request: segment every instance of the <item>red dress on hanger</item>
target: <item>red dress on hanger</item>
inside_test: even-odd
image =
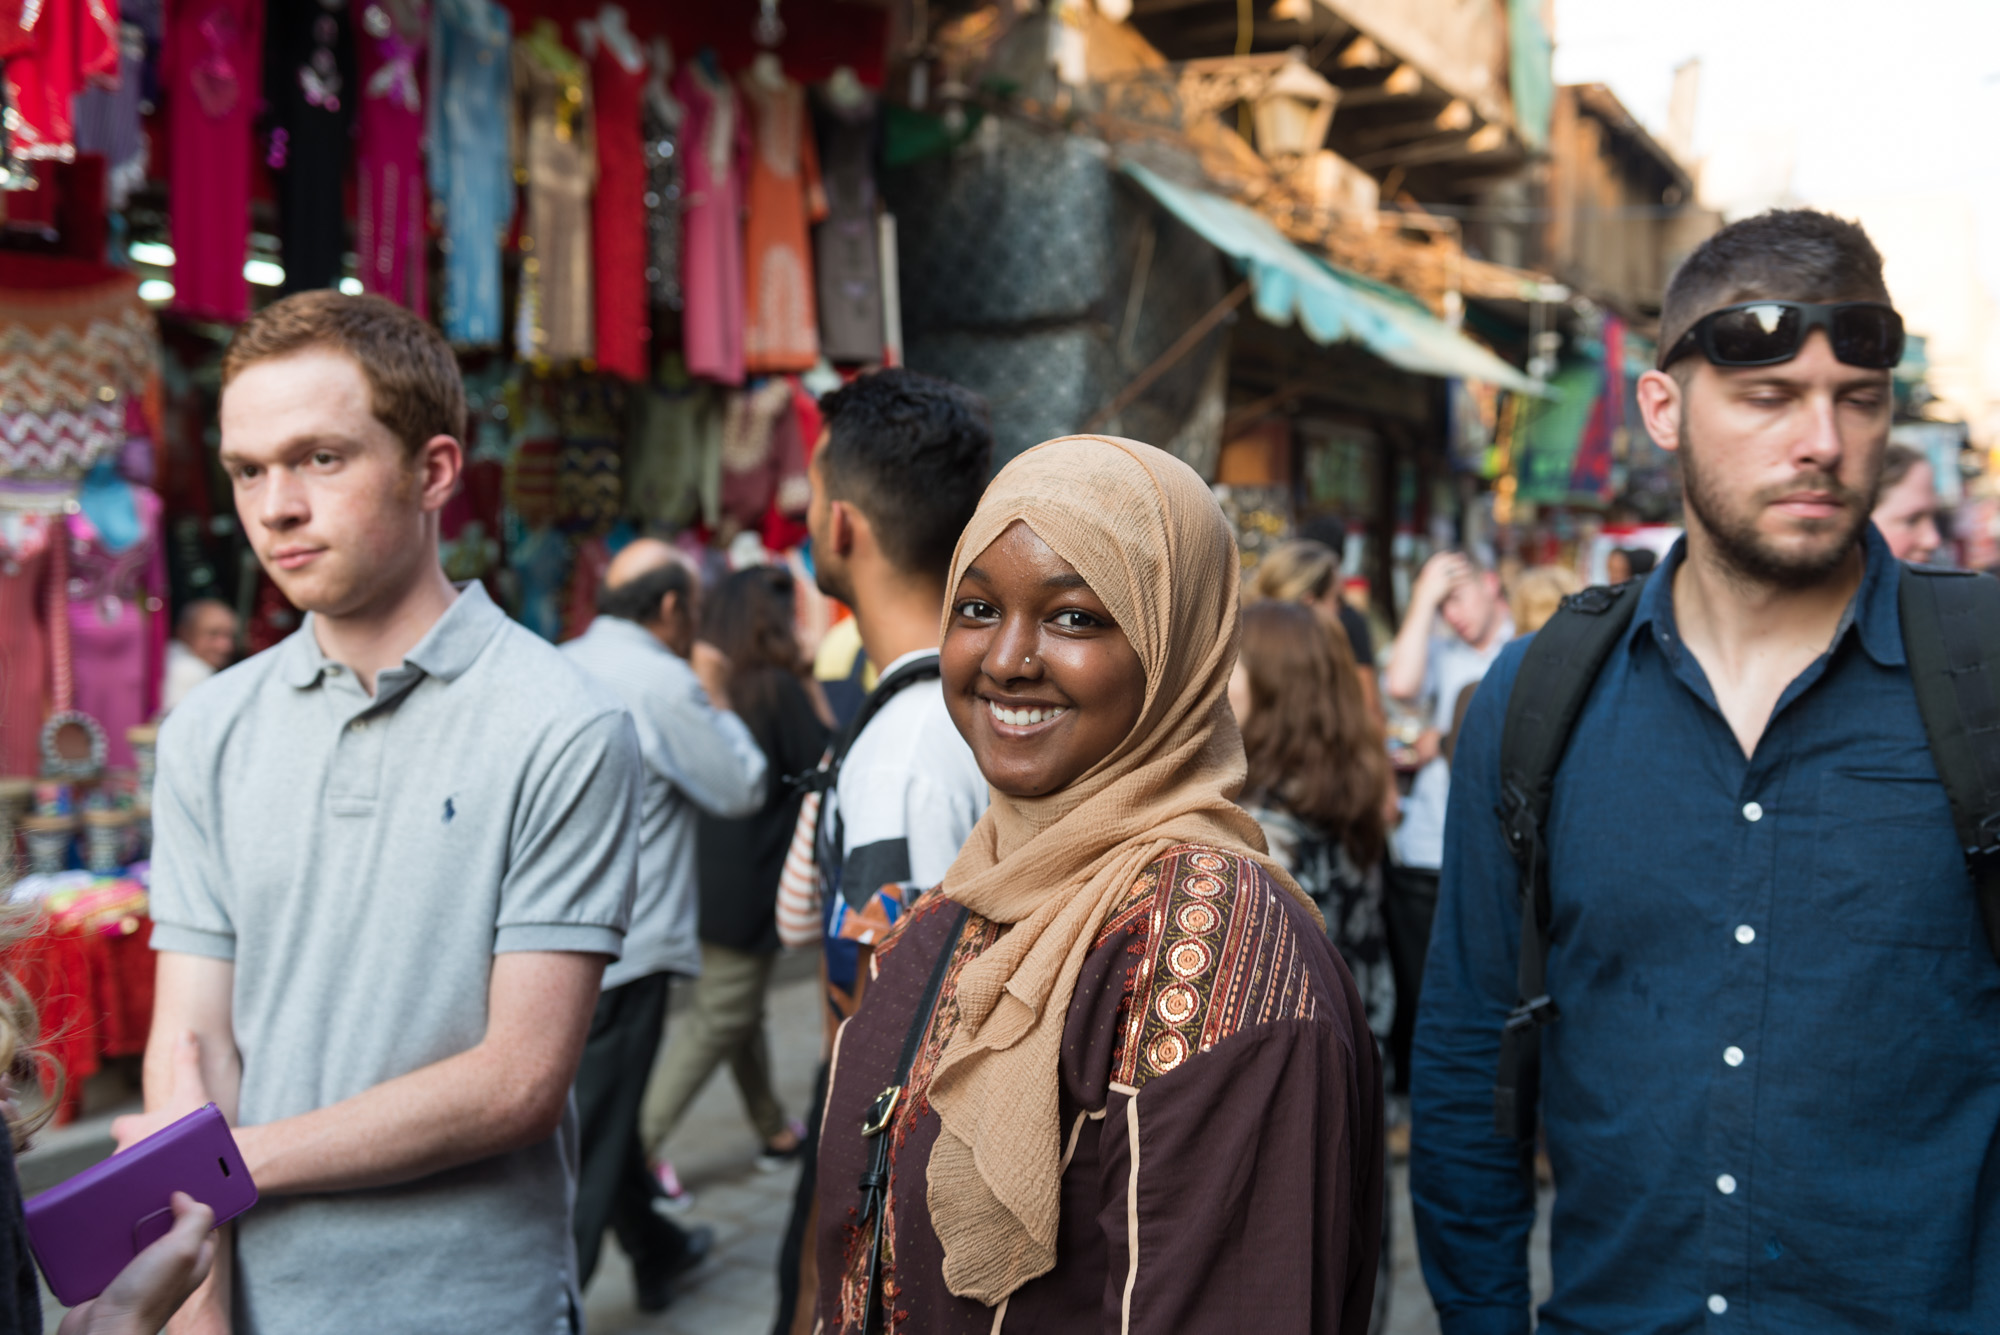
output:
[[[248,286],[242,272],[248,249],[253,116],[261,100],[262,0],[194,0],[172,7],[160,72],[168,95],[169,133],[171,137],[170,222],[174,255],[175,308],[193,315],[238,322],[248,315]]]
[[[118,7],[114,0],[48,0],[32,5],[9,0],[0,4],[0,58],[4,58],[13,153],[20,158],[72,161],[75,155],[73,98],[92,84],[114,88],[119,81]]]
[[[641,131],[641,92],[647,74],[643,60],[636,69],[628,68],[619,58],[609,40],[599,40],[591,64],[597,119],[598,180],[594,202],[596,360],[602,369],[636,383],[646,380],[650,331],[646,280],[647,210],[644,198],[647,187],[647,169]]]

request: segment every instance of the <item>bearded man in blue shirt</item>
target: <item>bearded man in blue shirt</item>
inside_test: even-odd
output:
[[[1540,1029],[1539,1107],[1553,1177],[1552,1294],[1538,1314],[1543,1332],[2000,1330],[2000,979],[1915,696],[1897,608],[1902,570],[1869,522],[1892,415],[1891,369],[1903,342],[1873,246],[1859,227],[1815,212],[1788,210],[1728,226],[1693,253],[1671,281],[1662,312],[1662,364],[1637,385],[1648,435],[1682,461],[1687,535],[1636,596],[1636,611],[1595,678],[1555,776],[1545,833],[1550,910],[1545,990],[1561,1017]],[[1503,721],[1527,645],[1517,641],[1480,686],[1456,750],[1441,891],[1414,1048],[1411,1186],[1425,1274],[1446,1335],[1531,1329],[1527,1242],[1535,1213],[1532,1142],[1496,1134],[1493,1099],[1502,1028],[1516,1002],[1521,880],[1499,816]]]

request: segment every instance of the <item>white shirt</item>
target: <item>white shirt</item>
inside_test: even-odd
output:
[[[610,689],[624,704],[634,720],[645,770],[639,817],[638,886],[622,958],[607,967],[602,985],[607,990],[661,971],[696,977],[700,973],[696,808],[724,818],[748,815],[763,805],[769,761],[737,714],[715,710],[692,668],[642,625],[615,617],[598,616],[581,636],[560,647],[571,663]]]
[[[179,705],[188,693],[214,675],[216,670],[178,639],[168,641],[162,684],[162,714]]]
[[[1431,701],[1432,725],[1443,738],[1451,732],[1458,699],[1465,687],[1479,683],[1504,646],[1516,636],[1512,619],[1503,612],[1499,629],[1486,649],[1475,649],[1450,630],[1432,636],[1429,646],[1423,699]],[[1444,830],[1449,790],[1449,764],[1441,755],[1420,769],[1402,809],[1402,819],[1393,840],[1398,861],[1409,867],[1435,870],[1442,866]]]

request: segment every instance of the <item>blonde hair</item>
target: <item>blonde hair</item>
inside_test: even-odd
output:
[[[1295,602],[1318,601],[1334,591],[1341,565],[1339,556],[1320,542],[1295,539],[1268,552],[1250,577],[1248,592],[1250,599]]]
[[[1564,597],[1583,589],[1582,579],[1569,567],[1554,565],[1539,565],[1523,570],[1515,580],[1508,600],[1517,633],[1525,635],[1540,628],[1553,616]]]
[[[46,1091],[40,1106],[10,1122],[8,1128],[16,1153],[24,1149],[30,1136],[51,1118],[60,1103],[64,1073],[48,1054],[34,1051],[39,1034],[34,1006],[20,980],[11,972],[0,968],[0,1075],[35,1075]],[[33,907],[0,897],[0,955],[36,933],[38,916]]]

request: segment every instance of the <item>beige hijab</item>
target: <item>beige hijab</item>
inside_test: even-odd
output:
[[[943,1273],[950,1292],[992,1305],[1054,1265],[1059,1203],[1058,1058],[1069,1003],[1090,945],[1113,905],[1161,852],[1180,843],[1203,843],[1253,858],[1310,907],[1283,869],[1268,859],[1259,825],[1231,801],[1245,780],[1245,751],[1225,695],[1238,641],[1238,556],[1230,530],[1207,486],[1183,463],[1154,447],[1113,437],[1077,436],[1050,441],[1013,460],[990,485],[956,550],[948,591],[955,591],[965,568],[1018,519],[1083,576],[1132,643],[1145,669],[1146,694],[1138,724],[1117,750],[1063,790],[1028,800],[997,793],[944,880],[945,895],[1010,928],[959,977],[960,1025],[941,1058],[929,1093],[943,1126],[929,1160],[927,1202],[945,1253]]]

